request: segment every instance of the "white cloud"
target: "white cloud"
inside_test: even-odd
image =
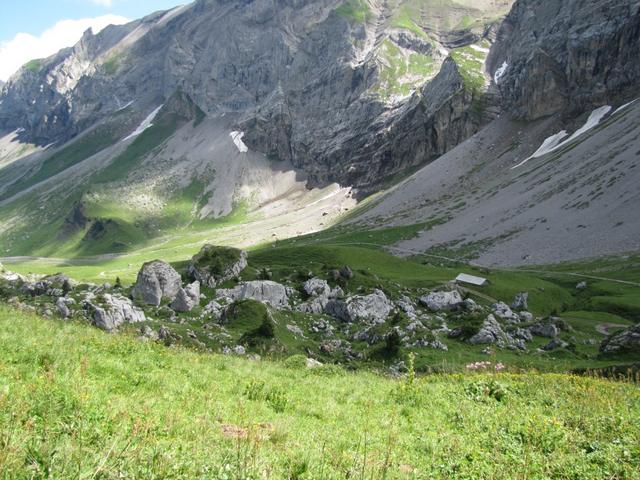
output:
[[[113,0],[91,0],[91,2],[95,4],[100,6],[111,7],[113,4]]]
[[[5,81],[23,65],[33,59],[48,57],[63,48],[72,46],[79,41],[85,31],[89,28],[93,29],[94,34],[111,24],[121,24],[129,22],[127,18],[115,15],[106,15],[98,17],[74,20],[64,20],[60,21],[37,37],[26,33],[19,33],[11,40],[0,43],[0,80]],[[105,4],[112,0],[94,0]]]

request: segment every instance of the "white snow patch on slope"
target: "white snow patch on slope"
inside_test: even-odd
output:
[[[122,141],[126,141],[139,135],[149,128],[153,126],[153,123],[152,123],[156,116],[164,105],[161,105],[153,111],[149,116],[145,118],[135,131],[123,139]]]
[[[479,52],[486,53],[486,54],[490,53],[490,49],[485,48],[477,45],[470,45],[471,48]]]
[[[533,158],[537,158],[551,152],[557,148],[561,144],[562,140],[568,136],[568,132],[564,131],[564,130],[552,136],[547,138],[535,153],[520,163],[511,168],[513,169],[517,168],[523,165]]]
[[[640,99],[636,99],[632,101],[621,106],[617,109],[614,111],[612,115],[614,115],[624,110],[628,107],[637,102]]]
[[[603,106],[593,111],[590,115],[586,123],[579,129],[575,132],[567,139],[563,141],[562,140],[568,135],[566,131],[562,131],[557,134],[550,137],[545,140],[542,145],[534,154],[512,168],[515,169],[523,165],[533,158],[537,158],[552,152],[570,143],[588,131],[597,126],[604,117],[612,110],[612,106]]]
[[[249,149],[248,148],[244,143],[242,140],[245,134],[244,132],[234,131],[230,133],[230,136],[238,149],[241,153],[247,153]]]
[[[496,71],[494,75],[494,81],[497,85],[498,84],[500,80],[504,75],[507,71],[509,66],[507,62],[505,60],[502,65]]]

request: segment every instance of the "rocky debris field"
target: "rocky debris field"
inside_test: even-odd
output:
[[[533,363],[553,355],[586,362],[585,349],[591,351],[593,358],[640,354],[640,337],[637,326],[625,330],[615,329],[606,336],[575,331],[568,321],[556,315],[539,316],[529,311],[529,292],[520,292],[513,298],[490,302],[451,282],[432,289],[416,288],[352,287],[357,273],[347,266],[326,270],[323,276],[308,270],[277,282],[269,268],[255,269],[246,251],[207,245],[185,265],[173,266],[160,260],[144,263],[133,286],[124,287],[117,278],[115,284],[81,284],[61,274],[37,278],[4,271],[0,274],[1,298],[13,306],[47,316],[86,321],[108,332],[131,331],[143,340],[185,345],[209,351],[237,355],[289,356],[301,353],[316,361],[360,365],[364,363],[386,364],[393,370],[404,366],[397,360],[400,349],[424,353],[428,359],[437,352],[461,364],[474,355],[498,356],[505,354],[519,357],[519,364],[529,357]],[[576,291],[588,288],[581,281]]]

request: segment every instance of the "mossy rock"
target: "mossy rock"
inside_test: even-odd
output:
[[[188,274],[195,280],[199,280],[203,285],[213,288],[222,283],[238,276],[247,266],[247,256],[246,252],[235,248],[210,245],[205,245],[192,259],[188,269]]]

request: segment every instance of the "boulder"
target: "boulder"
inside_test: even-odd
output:
[[[104,302],[102,306],[98,306],[91,304],[93,310],[92,319],[95,326],[109,332],[113,331],[123,324],[128,323],[138,323],[147,320],[143,311],[135,307],[129,299],[118,295],[113,295],[103,294]]]
[[[411,299],[405,295],[403,295],[396,301],[396,305],[400,310],[406,314],[408,318],[413,320],[417,318],[417,314],[415,308],[415,306]]]
[[[452,290],[453,291],[433,292],[420,298],[419,302],[434,312],[446,310],[454,310],[464,301],[458,291]]]
[[[194,308],[200,304],[200,283],[196,281],[184,288],[180,288],[176,297],[170,306],[175,312],[190,312]]]
[[[555,324],[549,323],[538,323],[528,328],[530,329],[528,330],[534,335],[547,338],[554,338],[558,336],[558,329]]]
[[[495,317],[502,319],[510,323],[519,323],[520,319],[518,315],[513,312],[504,302],[499,302],[492,305],[492,312]]]
[[[312,297],[307,301],[296,306],[295,309],[301,312],[315,314],[320,314],[324,312],[328,304],[331,300],[340,298],[345,295],[343,291],[339,286],[333,290],[330,290],[327,294],[325,289],[323,289],[323,293]]]
[[[228,301],[238,301],[248,299],[255,300],[269,305],[275,308],[286,308],[289,306],[287,289],[285,286],[273,281],[263,280],[265,281],[254,281],[242,283],[231,289],[220,289],[216,292],[218,299],[225,299]]]
[[[529,322],[533,321],[534,317],[533,314],[527,311],[522,311],[518,313],[519,319],[520,317],[521,322],[529,323]]]
[[[489,315],[484,322],[478,333],[469,339],[469,343],[474,345],[497,344],[499,343],[504,344],[509,340],[502,328],[493,315]]]
[[[320,362],[312,358],[307,358],[306,361],[306,368],[311,369],[319,368],[323,366],[324,365]]]
[[[162,261],[158,260],[144,264],[138,274],[136,283],[132,291],[132,295],[135,300],[148,305],[159,306],[163,299],[173,301],[176,297],[182,285],[181,277],[170,265]]]
[[[221,319],[223,315],[224,309],[217,301],[210,301],[206,306],[203,311],[203,315],[210,317],[216,321]]]
[[[313,278],[306,281],[303,286],[303,289],[306,294],[312,297],[324,296],[328,296],[331,291],[329,284],[324,280],[317,278]]]
[[[588,288],[588,285],[586,281],[581,281],[583,282],[579,282],[576,286],[576,289],[579,290],[584,290]]]
[[[393,303],[389,300],[383,292],[379,290],[375,290],[372,294],[364,296],[363,295],[350,297],[345,300],[330,300],[325,307],[325,313],[338,319],[348,323],[359,322],[380,324],[385,322],[394,307]]]
[[[206,245],[192,259],[187,269],[187,273],[193,280],[198,281],[203,285],[214,288],[223,283],[239,276],[242,271],[247,267],[247,252],[235,248]]]
[[[64,319],[68,319],[71,315],[71,311],[69,307],[70,305],[74,305],[76,303],[74,299],[66,297],[59,297],[56,302],[56,307],[60,316]]]
[[[519,292],[515,297],[513,302],[512,303],[511,308],[515,310],[527,310],[528,308],[528,296],[529,296],[528,292]]]
[[[640,354],[640,324],[638,324],[625,330],[611,335],[603,340],[600,347],[600,353],[604,355],[629,353]]]
[[[569,346],[570,345],[566,342],[560,339],[554,338],[554,339],[544,346],[541,348],[545,351],[550,351],[555,350],[561,348],[565,348]]]

